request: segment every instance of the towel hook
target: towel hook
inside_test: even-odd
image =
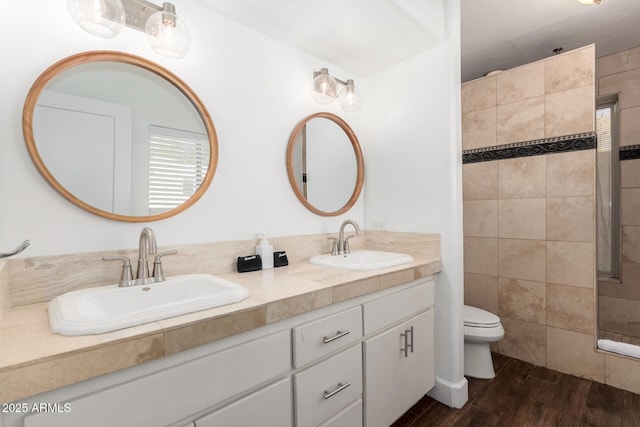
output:
[[[30,245],[30,241],[27,239],[21,244],[13,251],[8,253],[0,253],[0,259],[5,258],[7,258],[15,255],[23,251]]]

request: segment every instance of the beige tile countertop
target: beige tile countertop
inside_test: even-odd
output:
[[[440,266],[439,257],[415,257],[413,263],[375,271],[359,272],[313,266],[307,262],[296,262],[286,267],[248,273],[224,273],[217,276],[245,285],[250,297],[238,303],[185,315],[98,335],[70,337],[52,333],[49,327],[46,302],[20,306],[4,310],[0,319],[0,402],[10,402],[67,385],[173,354],[319,308],[438,273]]]

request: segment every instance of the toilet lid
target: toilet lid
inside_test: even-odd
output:
[[[467,326],[487,328],[499,326],[500,325],[500,321],[499,317],[494,314],[484,310],[474,307],[465,305],[463,313],[464,319],[464,325]]]

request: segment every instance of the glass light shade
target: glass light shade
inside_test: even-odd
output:
[[[162,10],[149,17],[145,29],[147,40],[149,44],[155,52],[161,55],[176,59],[184,58],[188,54],[191,44],[191,35],[187,27],[181,19],[174,13]]]
[[[312,95],[315,101],[320,104],[330,104],[337,98],[337,82],[332,76],[328,74],[328,68],[322,68],[319,74],[314,78],[312,90]]]
[[[78,25],[86,31],[94,35],[105,38],[113,38],[121,31],[124,26],[125,20],[125,11],[120,0],[67,0],[67,7],[71,16]]]
[[[361,103],[361,97],[359,91],[356,90],[355,85],[353,80],[349,79],[346,86],[340,91],[338,98],[339,103],[343,111],[350,112],[359,110]]]

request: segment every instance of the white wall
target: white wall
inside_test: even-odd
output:
[[[345,215],[329,218],[320,217],[306,210],[297,200],[288,181],[285,164],[286,145],[293,127],[305,116],[320,111],[330,111],[346,119],[357,134],[361,134],[360,113],[344,113],[336,106],[321,106],[313,102],[309,90],[313,71],[325,66],[342,78],[356,78],[338,67],[276,42],[210,11],[192,0],[181,0],[177,11],[188,24],[193,36],[192,50],[187,58],[177,61],[158,56],[148,47],[144,34],[127,28],[115,39],[101,39],[84,32],[70,18],[64,1],[38,0],[34,2],[10,2],[6,11],[12,18],[5,23],[2,33],[13,35],[2,39],[4,60],[0,72],[3,94],[0,98],[0,251],[8,251],[28,237],[33,243],[23,256],[49,255],[137,247],[138,232],[146,225],[154,227],[160,246],[253,238],[257,232],[264,231],[271,235],[291,235],[337,231],[341,222],[348,217],[364,224],[364,204],[362,199]],[[163,65],[187,82],[202,99],[213,119],[219,138],[219,165],[210,189],[198,203],[184,213],[166,220],[147,224],[114,222],[94,216],[76,207],[54,192],[35,169],[26,150],[21,129],[22,109],[27,94],[33,82],[47,67],[66,56],[89,50],[116,50],[139,55]]]
[[[467,385],[463,373],[463,258],[460,111],[459,0],[446,2],[447,14],[446,39],[438,46],[418,56],[365,78],[367,101],[364,108],[363,126],[367,147],[366,228],[397,231],[434,232],[441,234],[442,273],[437,277],[436,292],[437,387],[434,394],[440,401],[459,407],[467,400]]]

